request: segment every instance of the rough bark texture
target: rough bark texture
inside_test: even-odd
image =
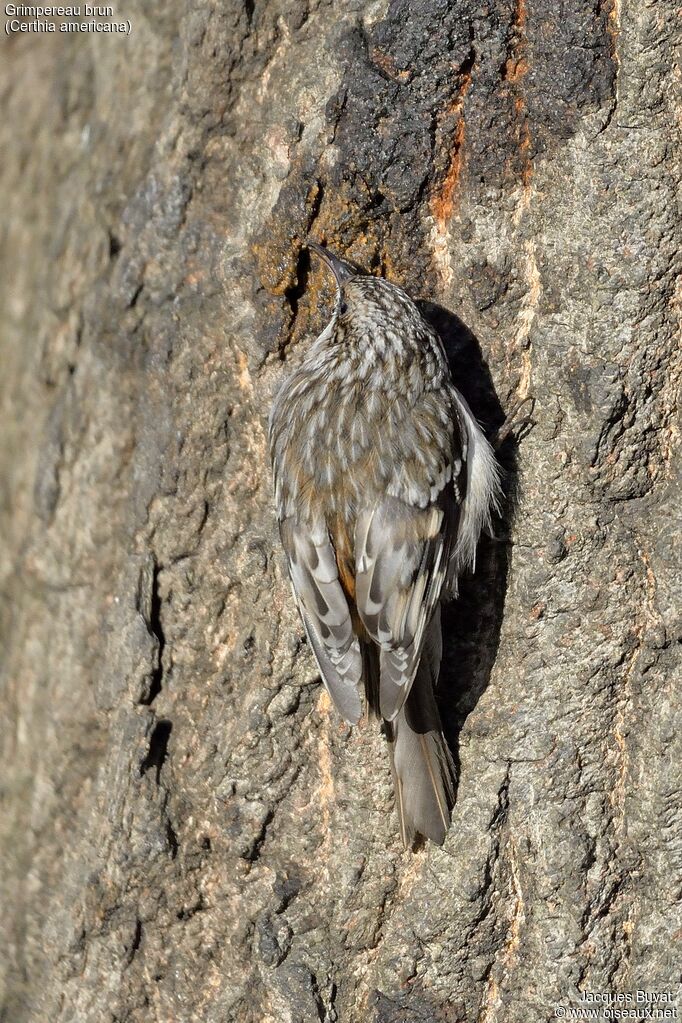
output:
[[[680,957],[682,726],[674,665],[679,637],[678,337],[674,299],[680,231],[675,209],[674,4],[628,0],[485,0],[318,3],[299,0],[131,3],[132,36],[21,36],[2,43],[2,107],[1,550],[2,711],[0,1019],[7,1023],[351,1021],[537,1021],[590,991],[677,990]],[[441,703],[461,775],[453,825],[444,848],[400,849],[385,750],[374,724],[348,731],[325,698],[290,598],[272,512],[264,428],[273,389],[325,321],[331,298],[328,279],[301,247],[308,234],[409,288],[444,332],[460,387],[491,430],[520,396],[535,395],[534,428],[503,450],[509,499],[496,541],[483,542],[477,573],[448,612]]]

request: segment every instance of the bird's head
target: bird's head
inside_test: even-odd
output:
[[[421,317],[415,305],[402,289],[381,278],[375,277],[360,270],[345,260],[333,254],[326,248],[314,242],[308,242],[308,247],[320,256],[335,278],[337,292],[334,319],[346,333],[360,337],[374,336],[391,329],[404,329],[406,323],[413,321],[415,327],[421,323]]]

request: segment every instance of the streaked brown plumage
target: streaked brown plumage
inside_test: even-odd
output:
[[[440,600],[456,594],[458,575],[474,565],[476,544],[499,495],[499,472],[492,450],[452,381],[440,340],[404,291],[387,281],[361,273],[320,246],[310,243],[335,274],[338,293],[332,319],[295,372],[281,384],[270,416],[270,444],[280,531],[298,606],[325,684],[340,713],[352,724],[360,720],[363,694],[373,712],[383,719],[389,744],[402,840],[407,847],[418,832],[442,844],[447,830],[454,793],[454,768],[442,731],[434,694],[441,658]]]

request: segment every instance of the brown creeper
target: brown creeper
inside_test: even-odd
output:
[[[280,386],[270,415],[269,434],[279,526],[295,596],[323,680],[337,709],[350,724],[360,720],[363,691],[369,708],[382,719],[389,744],[401,835],[407,847],[418,832],[440,844],[444,841],[454,797],[454,766],[445,741],[434,694],[442,654],[440,600],[456,594],[458,575],[473,564],[480,531],[489,524],[500,493],[499,470],[493,451],[451,378],[441,341],[403,290],[385,280],[364,274],[317,244],[310,244],[335,275],[337,291],[333,317],[296,371]]]

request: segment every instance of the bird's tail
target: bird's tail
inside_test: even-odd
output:
[[[442,846],[450,823],[450,813],[454,804],[456,770],[442,731],[442,725],[434,694],[440,662],[440,615],[436,611],[418,671],[405,704],[393,722],[384,722],[390,750],[401,836],[404,846],[409,848],[418,832]]]

